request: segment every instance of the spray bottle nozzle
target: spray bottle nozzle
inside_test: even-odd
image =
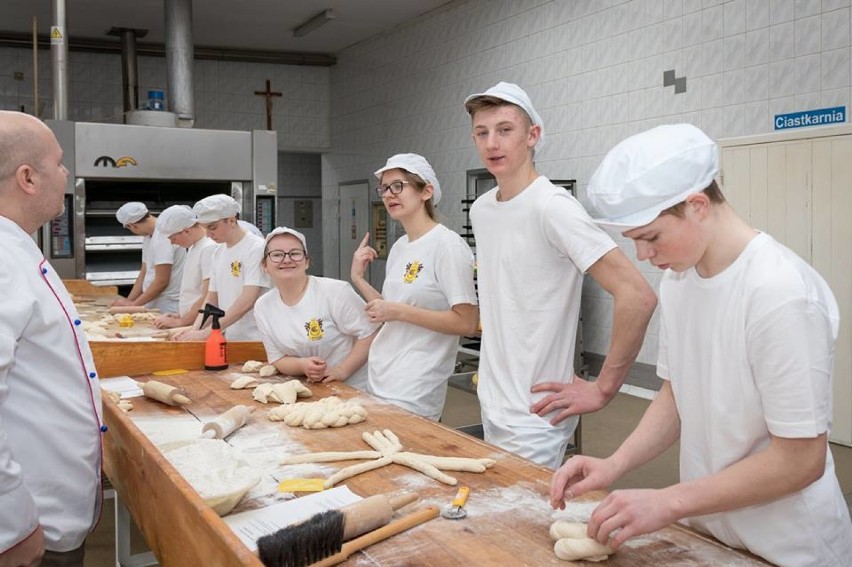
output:
[[[203,329],[208,317],[212,317],[212,329],[220,329],[219,318],[225,316],[225,311],[214,305],[207,303],[203,309],[198,312],[204,314],[199,328]]]

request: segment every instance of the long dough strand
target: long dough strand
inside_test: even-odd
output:
[[[381,458],[342,469],[328,478],[324,483],[324,488],[330,488],[339,482],[368,471],[386,466],[392,462],[391,457],[381,457]]]
[[[288,456],[281,460],[280,464],[284,465],[289,464],[297,464],[327,462],[331,462],[351,460],[376,459],[382,457],[382,453],[375,451],[355,451],[353,452],[322,452]]]

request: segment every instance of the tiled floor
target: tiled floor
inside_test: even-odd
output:
[[[603,457],[612,453],[636,425],[649,402],[645,397],[649,393],[640,389],[620,394],[605,408],[597,413],[582,417],[582,450],[584,454]],[[633,487],[663,487],[676,482],[678,477],[677,466],[678,452],[675,446],[657,459],[630,473],[618,481],[612,488]],[[86,567],[113,567],[115,563],[112,502],[108,501],[102,520],[87,542]],[[480,422],[478,402],[475,395],[450,387],[443,421],[447,426],[456,427],[474,424]],[[832,444],[831,449],[835,458],[837,474],[848,503],[852,503],[852,448]],[[138,536],[134,541],[134,552],[144,550],[144,543]]]

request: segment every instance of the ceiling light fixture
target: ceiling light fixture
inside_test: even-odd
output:
[[[320,27],[330,21],[336,18],[336,15],[332,9],[326,9],[312,17],[308,20],[293,29],[293,36],[297,37],[301,37]]]

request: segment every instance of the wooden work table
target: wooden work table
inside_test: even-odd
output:
[[[279,456],[316,451],[350,451],[370,449],[361,438],[362,432],[388,429],[397,434],[407,451],[446,456],[495,458],[498,463],[483,474],[449,472],[471,490],[466,519],[454,521],[438,518],[353,555],[345,565],[401,566],[539,565],[572,565],[555,558],[547,531],[552,520],[548,499],[551,471],[489,445],[484,442],[379,401],[344,384],[310,385],[316,400],[333,394],[345,398],[357,397],[370,414],[365,422],[336,429],[307,430],[269,421],[265,413],[277,405],[253,402],[250,390],[231,390],[229,373],[240,370],[238,365],[218,373],[197,370],[166,376],[138,376],[141,382],[152,378],[183,387],[193,401],[184,408],[175,408],[142,398],[133,398],[134,409],[125,415],[114,403],[105,401],[104,469],[162,565],[168,566],[203,565],[261,565],[256,557],[185,481],[143,431],[154,422],[180,424],[195,419],[206,421],[239,404],[257,406],[247,425],[227,439],[237,449],[267,450]],[[665,565],[761,565],[765,563],[680,527],[674,526],[627,542],[605,565],[630,566]],[[410,469],[394,464],[353,477],[343,483],[362,497],[404,489],[416,492],[421,500],[402,510],[403,514],[426,504],[448,505],[457,489],[440,483]],[[603,493],[597,493],[567,505],[568,519],[585,520]],[[313,465],[323,478],[354,461]],[[273,488],[278,480],[289,478],[288,467],[273,466],[276,470],[265,471]],[[269,498],[252,502],[251,494],[237,509],[267,504]],[[298,464],[291,476],[304,477],[312,472]]]

